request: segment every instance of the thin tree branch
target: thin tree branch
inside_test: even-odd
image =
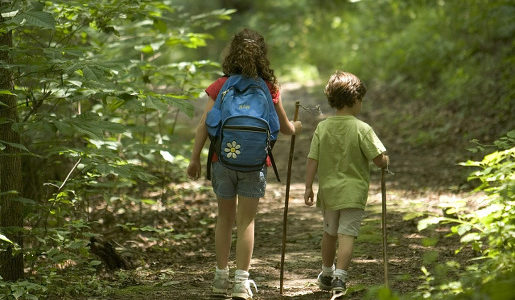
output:
[[[65,179],[62,183],[60,187],[59,185],[58,192],[61,191],[61,190],[69,179],[72,173],[77,167],[81,161],[82,157],[81,156],[72,168],[67,175]]]

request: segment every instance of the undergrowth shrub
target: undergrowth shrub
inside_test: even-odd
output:
[[[471,247],[476,255],[464,267],[454,261],[446,263],[449,272],[437,272],[436,267],[433,271],[422,267],[425,281],[419,288],[418,297],[429,299],[510,299],[512,291],[511,287],[515,285],[515,200],[515,130],[512,130],[491,145],[482,145],[475,141],[477,146],[469,150],[473,152],[479,152],[492,151],[480,161],[467,161],[459,164],[463,166],[476,168],[469,176],[469,180],[478,184],[473,192],[485,194],[477,209],[472,210],[466,206],[464,202],[441,205],[445,216],[431,216],[420,221],[418,225],[418,230],[423,230],[437,224],[452,224],[450,235],[459,235],[461,247],[454,252],[458,253],[466,247]],[[447,277],[450,272],[455,274],[452,279]]]

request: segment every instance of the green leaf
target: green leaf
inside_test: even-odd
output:
[[[420,232],[421,231],[425,229],[431,225],[437,224],[445,218],[442,217],[430,217],[420,220],[417,226],[417,228]]]
[[[149,96],[146,98],[145,105],[146,107],[162,111],[167,111],[168,109],[168,105],[164,103],[159,99],[154,98],[154,97]]]
[[[120,124],[108,121],[102,120],[97,114],[93,113],[84,113],[73,118],[59,122],[54,123],[59,130],[66,134],[70,135],[76,132],[86,135],[96,140],[101,140],[103,136],[104,131],[116,133],[120,133],[125,131],[125,127]]]
[[[142,199],[141,202],[145,204],[153,205],[157,203],[155,200],[151,199]]]
[[[44,3],[37,1],[32,1],[31,4],[32,10],[35,11],[42,11],[44,9],[45,5]]]
[[[7,95],[12,95],[16,96],[16,94],[13,94],[11,91],[7,90],[0,90],[0,94]],[[4,104],[2,103],[0,103],[0,104]]]
[[[31,199],[26,198],[22,197],[12,198],[13,201],[17,201],[22,203],[26,205],[36,205],[37,203],[37,202]]]
[[[456,226],[457,233],[461,236],[463,235],[472,229],[472,226],[468,224],[463,224]]]
[[[180,109],[179,110],[183,112],[190,117],[193,117],[194,109],[193,105],[188,100],[178,99],[178,95],[177,97],[169,98],[168,99],[171,105],[176,107]]]
[[[18,10],[12,10],[14,11],[2,12],[1,15],[3,18],[10,18],[16,16],[16,14],[20,11]]]
[[[404,215],[403,218],[404,221],[408,221],[422,216],[426,213],[422,212],[419,212],[413,211],[414,212],[409,212]]]
[[[28,26],[33,26],[48,29],[55,29],[55,21],[53,15],[47,12],[39,11],[28,11],[17,15],[12,19],[13,23],[23,26],[27,25]]]
[[[154,50],[151,45],[147,45],[140,47],[136,47],[136,50],[138,50],[144,53],[148,54],[152,54],[154,51]]]
[[[6,145],[28,152],[30,152],[25,146],[21,144],[8,142],[1,140],[0,141],[0,145]],[[5,148],[4,146],[3,148],[0,146],[0,150],[2,150],[6,149]]]
[[[469,233],[464,235],[460,240],[461,243],[467,243],[472,241],[476,241],[481,239],[480,235],[478,233],[472,232],[474,233]]]
[[[175,157],[168,151],[161,150],[160,153],[163,158],[164,159],[169,162],[172,163],[175,161]]]
[[[10,243],[10,244],[14,244],[13,242],[4,235],[2,234],[0,234],[0,240]]]
[[[17,195],[20,193],[16,190],[11,190],[4,192],[0,192],[0,196],[11,195]]]
[[[97,266],[101,264],[102,262],[97,260],[93,260],[89,263],[91,267],[92,266]]]
[[[92,68],[88,66],[84,66],[82,69],[82,70],[84,77],[85,78],[89,80],[99,82],[100,80],[98,75],[97,77],[97,73]]]

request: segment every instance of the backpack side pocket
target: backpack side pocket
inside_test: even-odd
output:
[[[207,127],[208,135],[212,137],[217,136],[219,135],[221,122],[221,112],[218,108],[214,107],[207,113],[207,114],[205,123]]]

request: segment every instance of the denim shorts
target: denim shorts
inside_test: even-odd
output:
[[[357,237],[359,233],[361,222],[365,214],[363,209],[357,208],[347,208],[333,211],[331,210],[323,210],[324,227],[324,231],[333,236],[340,234]]]
[[[229,169],[219,162],[213,162],[212,165],[211,176],[212,186],[215,193],[218,198],[227,199],[232,199],[237,195],[249,198],[260,198],[265,195],[267,167],[265,165],[260,171],[242,172]]]

